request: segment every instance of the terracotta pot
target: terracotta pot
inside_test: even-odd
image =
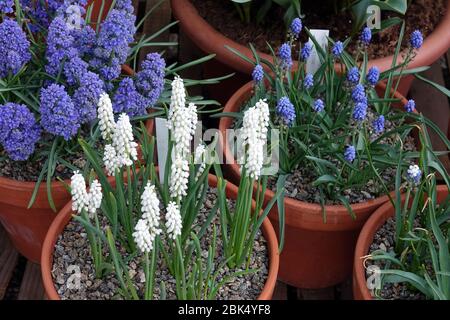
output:
[[[373,298],[366,284],[366,275],[364,265],[364,260],[362,257],[366,256],[369,252],[369,248],[377,231],[389,218],[394,216],[395,210],[391,203],[388,202],[375,211],[367,221],[362,229],[357,241],[353,264],[353,295],[355,300],[372,300]],[[447,185],[442,185],[437,187],[438,193],[438,202],[441,202],[445,200],[449,193]],[[403,202],[404,200],[404,194],[403,196]]]
[[[53,257],[54,247],[59,235],[62,233],[66,225],[70,222],[73,213],[71,207],[71,201],[58,214],[51,225],[45,238],[41,258],[41,271],[44,288],[48,299],[53,300],[61,300],[55,288],[51,272],[53,268]],[[257,300],[271,300],[277,280],[277,275],[279,267],[278,242],[274,229],[268,218],[263,221],[262,228],[262,233],[267,242],[269,258],[269,268],[268,277],[261,293]],[[232,199],[237,199],[238,187],[228,182],[226,188],[226,197]],[[217,187],[217,177],[210,174],[208,178],[210,187]]]
[[[32,262],[39,263],[40,259],[42,244],[49,227],[57,213],[52,210],[48,202],[46,184],[44,180],[38,190],[35,203],[30,209],[27,208],[35,186],[35,182],[22,182],[0,176],[0,223],[2,224],[15,248],[24,256]],[[51,185],[52,194],[57,212],[70,200],[70,195],[65,188],[63,183],[54,180]],[[127,66],[123,66],[122,70],[125,75],[133,75],[133,70]],[[147,130],[153,132],[153,120],[146,121]],[[65,183],[70,184],[70,180],[66,180]]]
[[[191,1],[187,0],[171,0],[172,9],[175,17],[179,20],[181,29],[197,47],[207,54],[216,53],[215,59],[224,67],[209,68],[205,65],[205,70],[210,72],[215,76],[223,75],[225,73],[219,74],[213,70],[220,69],[223,71],[233,71],[240,75],[236,78],[234,77],[225,82],[228,86],[222,86],[215,91],[213,86],[208,89],[214,90],[213,95],[219,99],[226,95],[231,96],[233,90],[242,85],[249,80],[253,66],[230,51],[225,46],[231,47],[237,50],[249,58],[253,60],[253,54],[246,44],[240,44],[226,37],[215,29],[206,21],[201,17]],[[439,25],[435,29],[424,41],[424,43],[414,60],[410,63],[409,68],[414,68],[430,65],[446,52],[450,46],[450,10],[447,10]],[[393,54],[386,57],[382,57],[369,61],[369,66],[378,66],[382,72],[390,69],[393,58]],[[411,75],[402,79],[399,86],[398,91],[406,97],[413,79]],[[272,56],[258,51],[261,58],[272,62]]]
[[[280,264],[279,279],[288,284],[302,288],[324,288],[340,283],[352,274],[352,258],[357,237],[364,223],[373,212],[388,200],[387,195],[372,200],[351,206],[356,216],[354,221],[345,207],[341,205],[326,205],[327,220],[324,224],[321,205],[308,203],[285,197],[285,245],[280,257]],[[233,118],[225,117],[220,119],[219,128],[221,135],[225,140],[223,148],[224,152],[224,171],[228,179],[237,185],[240,180],[240,174],[239,167],[234,160],[229,144],[226,138],[226,131],[233,124]],[[248,101],[252,94],[253,83],[250,82],[237,91],[230,99],[224,108],[223,112],[238,112],[243,104]],[[271,211],[269,217],[277,233],[279,231],[277,206],[275,205]],[[394,96],[402,101],[394,107],[400,108],[408,101],[397,92]],[[274,195],[271,190],[267,190],[265,196],[266,205]],[[381,83],[376,88],[380,95],[385,90],[385,85]]]

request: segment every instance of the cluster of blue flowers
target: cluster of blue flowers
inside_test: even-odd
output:
[[[376,133],[380,133],[384,131],[385,123],[385,119],[383,115],[380,115],[378,118],[373,121],[373,126],[374,130]]]
[[[46,30],[45,72],[51,76],[45,83],[39,94],[39,124],[35,119],[33,114],[26,106],[9,103],[1,107],[0,120],[0,142],[5,150],[13,160],[25,160],[34,152],[35,144],[40,138],[42,130],[68,140],[75,136],[82,125],[96,121],[98,100],[102,92],[107,91],[113,96],[113,107],[116,112],[125,112],[131,116],[143,115],[148,107],[156,104],[164,89],[166,63],[158,53],[149,54],[141,66],[141,70],[133,77],[124,78],[119,84],[117,90],[113,90],[115,86],[111,81],[118,78],[121,72],[121,67],[126,61],[130,52],[129,46],[134,40],[136,18],[131,0],[116,0],[114,7],[102,23],[98,33],[82,19],[79,28],[73,28],[70,24],[73,13],[85,14],[86,0],[49,0],[45,1],[19,0],[22,12],[29,21],[27,25],[33,33]],[[23,29],[15,20],[5,17],[0,26],[0,78],[16,73],[31,60],[30,44]],[[0,0],[0,13],[11,13],[14,5],[14,0]]]
[[[366,77],[367,82],[371,85],[374,86],[376,85],[379,79],[380,73],[379,68],[375,66],[372,66],[368,71]]]
[[[422,46],[423,42],[423,38],[422,33],[418,30],[416,30],[412,32],[410,38],[410,44],[413,49],[418,49]]]
[[[0,13],[8,14],[13,12],[13,10],[14,0],[0,0]]]
[[[67,93],[62,85],[53,84],[41,90],[40,103],[41,125],[46,131],[57,136],[61,136],[66,140],[68,140],[77,133],[80,126],[80,121],[77,110],[74,105],[71,98]]]
[[[142,62],[141,66],[141,70],[137,73],[136,80],[136,87],[139,93],[144,96],[147,100],[148,105],[152,106],[156,103],[160,96],[164,88],[164,84],[165,70],[166,65],[165,61],[160,54],[156,53],[151,53],[146,56],[146,59]]]
[[[313,107],[314,111],[320,113],[318,112],[322,112],[324,109],[325,108],[323,100],[319,99],[316,99],[314,102]]]
[[[364,86],[361,84],[357,84],[354,88],[351,94],[352,99],[355,104],[352,116],[354,120],[358,121],[362,121],[366,118],[368,106],[367,103],[367,99]]]
[[[74,49],[74,38],[70,29],[65,21],[62,17],[57,16],[50,24],[47,39],[47,47],[46,54],[47,62],[46,69],[47,73],[55,77],[57,77],[64,62],[68,62],[72,59],[77,57],[78,53],[76,49]]]
[[[363,85],[361,84],[357,84],[352,91],[351,96],[354,102],[357,103],[361,102],[367,104],[367,99],[365,89]]]
[[[350,145],[345,148],[344,155],[345,160],[350,161],[348,162],[353,162],[356,157],[356,151],[354,146]]]
[[[359,38],[362,43],[367,46],[368,45],[369,45],[372,38],[372,33],[370,28],[369,27],[365,27],[362,31]]]
[[[290,29],[292,33],[295,37],[298,37],[302,29],[302,22],[300,18],[295,18],[292,22],[290,28]]]
[[[2,78],[7,76],[10,74],[14,75],[31,59],[31,55],[29,51],[30,43],[27,39],[26,35],[16,21],[6,17],[0,25],[0,77]]]
[[[295,109],[294,106],[288,97],[283,97],[281,98],[280,98],[277,104],[276,109],[277,114],[283,122],[286,125],[291,126],[293,123],[296,117]]]
[[[342,54],[344,50],[344,47],[342,42],[341,41],[337,41],[333,46],[331,51],[335,58],[339,58]]]
[[[307,73],[305,76],[304,80],[303,85],[305,89],[310,89],[314,84],[314,78],[312,74],[311,73]]]
[[[113,98],[113,109],[115,113],[120,113],[125,112],[131,117],[139,116],[145,114],[147,108],[155,104],[159,98],[164,88],[165,62],[163,58],[157,53],[152,53],[147,55],[146,59],[141,63],[141,71],[138,72],[136,76],[136,81],[130,78],[125,78],[121,81],[117,90]]]
[[[408,112],[414,112],[415,108],[415,101],[413,99],[409,99],[411,100],[408,100],[405,106],[405,110]]]
[[[313,45],[309,42],[308,42],[303,45],[303,46],[300,53],[300,59],[304,61],[305,61],[310,57],[313,47]]]
[[[41,135],[41,128],[36,122],[34,116],[26,106],[21,104],[8,103],[4,105],[0,105],[0,142],[3,148],[8,154],[11,159],[15,161],[22,161],[28,159],[30,155],[34,152],[35,146]]]
[[[104,85],[103,82],[96,73],[89,71],[80,76],[79,87],[75,91],[72,97],[73,102],[75,106],[83,106],[79,110],[78,117],[81,124],[90,122],[96,119],[97,115],[97,106],[101,93],[105,90],[103,89]]]
[[[291,46],[289,43],[283,43],[280,48],[278,54],[280,60],[283,68],[290,69],[293,63],[292,61]]]
[[[115,8],[111,10],[108,16],[102,24],[99,32],[97,41],[90,64],[100,75],[104,81],[111,81],[119,77],[121,70],[121,65],[125,63],[130,50],[129,45],[134,39],[134,35],[136,31],[135,23],[136,17],[133,13],[133,7],[130,0],[117,0]]]
[[[360,76],[359,71],[357,67],[353,67],[348,71],[347,75],[347,79],[350,83],[355,84],[357,84],[359,82]]]
[[[264,72],[263,67],[259,64],[257,64],[254,68],[252,72],[252,76],[253,80],[257,83],[259,83],[263,80],[264,76]]]

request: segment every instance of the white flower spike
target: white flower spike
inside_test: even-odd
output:
[[[189,171],[189,165],[188,161],[180,156],[177,156],[173,162],[172,162],[170,174],[169,188],[171,197],[174,198],[181,199],[182,197],[187,195],[188,181],[190,172]]]
[[[115,127],[114,113],[113,112],[112,103],[108,94],[103,92],[100,97],[98,104],[98,112],[99,126],[102,137],[105,141],[111,141],[112,137]]]
[[[137,144],[134,140],[132,128],[128,115],[124,114],[121,114],[116,125],[113,136],[112,141],[112,145],[115,149],[117,160],[119,167],[126,166],[130,166],[134,163],[132,162],[137,160]]]
[[[156,235],[151,233],[146,219],[140,219],[136,225],[134,230],[136,231],[132,234],[135,242],[140,250],[147,253],[151,251],[153,249],[153,245],[155,237],[155,236]]]
[[[186,94],[184,84],[182,79],[178,76],[176,76],[171,85],[172,86],[171,99],[171,100],[168,118],[170,124],[171,120],[175,112],[180,108],[184,108],[186,103]],[[173,130],[173,128],[169,127],[170,130]]]
[[[246,170],[246,175],[258,181],[264,162],[264,147],[267,141],[267,134],[269,122],[269,111],[268,104],[263,100],[259,100],[254,107],[249,108],[244,114],[243,127],[241,130],[241,139],[244,152],[241,161]]]
[[[75,212],[80,213],[84,210],[87,210],[89,206],[89,196],[86,189],[86,184],[83,176],[78,172],[80,171],[75,171],[71,179],[71,184],[72,206],[72,210]]]
[[[112,145],[109,144],[105,146],[103,160],[107,173],[110,177],[115,175],[115,170],[119,168],[120,164],[117,158],[116,150],[115,149]]]
[[[167,207],[166,222],[166,226],[169,237],[175,240],[177,236],[181,235],[182,223],[180,211],[176,203],[172,201],[170,202],[169,202]]]
[[[90,217],[94,217],[93,216],[100,207],[102,202],[103,195],[101,185],[98,180],[93,180],[90,186],[89,194],[89,199],[88,210]]]
[[[158,228],[159,224],[160,208],[159,209],[160,202],[155,191],[155,186],[148,182],[141,197],[141,204],[142,218],[147,220],[150,228]]]

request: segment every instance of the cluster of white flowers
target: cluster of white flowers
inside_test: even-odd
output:
[[[115,170],[119,168],[119,163],[117,159],[116,151],[112,145],[110,144],[106,144],[104,150],[103,163],[104,163],[107,173],[109,176],[113,176],[115,174]]]
[[[121,114],[116,124],[112,140],[112,145],[116,152],[118,162],[120,166],[130,166],[134,163],[132,162],[137,160],[137,144],[134,140],[132,128],[129,118],[127,114]]]
[[[144,219],[140,219],[136,225],[133,234],[134,241],[135,241],[139,249],[143,252],[149,252],[153,249],[154,237],[150,232],[147,221]]]
[[[187,195],[187,191],[189,179],[190,170],[189,169],[189,164],[187,160],[179,155],[177,155],[171,165],[170,177],[169,184],[169,188],[171,197],[180,199],[182,197]]]
[[[101,186],[98,180],[94,180],[91,184],[89,193],[87,192],[86,185],[84,178],[79,172],[80,171],[75,171],[71,179],[72,210],[79,213],[86,209],[90,216],[92,217],[101,205],[103,195]]]
[[[160,207],[159,209],[160,202],[155,191],[155,186],[148,182],[141,197],[141,204],[142,218],[138,222],[135,227],[135,232],[133,233],[133,237],[139,249],[143,252],[150,252],[153,248],[154,241],[156,236],[161,233],[161,229],[159,228],[160,216]]]
[[[142,218],[148,220],[148,223],[151,228],[158,228],[159,224],[160,207],[159,209],[160,202],[155,191],[155,186],[148,182],[144,189],[144,191],[141,197],[141,204]]]
[[[112,144],[105,145],[103,161],[108,174],[109,175],[114,175],[116,169],[118,169],[124,166],[131,166],[137,159],[137,144],[134,140],[131,123],[127,114],[121,114],[114,128],[112,136]]]
[[[182,78],[176,77],[172,84],[172,94],[168,120],[168,128],[171,134],[171,138],[174,142],[173,152],[172,156],[173,160],[171,167],[169,186],[171,197],[180,199],[187,194],[187,190],[189,178],[189,164],[188,160],[191,152],[191,145],[198,121],[197,116],[197,108],[192,102],[186,107],[186,94]]]
[[[109,143],[105,145],[103,161],[107,172],[110,176],[115,175],[115,170],[125,166],[131,166],[137,159],[137,144],[134,140],[132,128],[128,115],[124,113],[120,115],[116,124],[115,120],[112,105],[109,95],[106,93],[101,93],[98,104],[98,115],[100,131],[103,139]]]
[[[112,105],[110,98],[108,94],[103,92],[100,97],[98,104],[98,112],[99,126],[101,133],[103,139],[107,141],[111,140],[114,131],[115,125],[114,115]]]
[[[173,116],[169,120],[169,128],[171,132],[171,137],[174,142],[174,153],[181,156],[186,157],[190,153],[191,147],[191,142],[193,138],[198,121],[197,116],[197,108],[192,102],[186,107],[181,107],[174,111]]]
[[[241,161],[244,165],[246,170],[246,175],[256,180],[259,178],[264,162],[264,147],[267,141],[267,136],[269,121],[269,108],[267,103],[263,100],[259,100],[254,107],[249,108],[244,114],[243,123],[243,127],[241,130],[241,139],[244,152]]]
[[[71,179],[71,186],[72,206],[72,210],[76,212],[81,212],[88,209],[89,203],[89,197],[86,188],[86,184],[83,176],[78,172],[80,171],[75,171]]]
[[[198,179],[203,173],[206,167],[206,148],[204,144],[199,144],[196,149],[195,151],[194,158],[194,164],[198,164],[200,165],[198,170],[196,178]]]
[[[166,222],[167,234],[168,232],[170,238],[175,239],[179,235],[181,235],[182,223],[182,221],[179,207],[178,206],[175,202],[172,201],[168,203],[166,217]]]
[[[169,120],[169,129],[172,130],[170,126],[171,122],[171,120],[175,112],[180,108],[184,108],[186,103],[186,94],[184,84],[182,79],[178,76],[177,75],[173,81],[172,81],[171,85],[172,87],[171,100],[168,118]]]
[[[90,186],[89,193],[89,200],[88,211],[91,216],[93,216],[97,210],[101,206],[103,195],[101,185],[98,180],[93,180]]]

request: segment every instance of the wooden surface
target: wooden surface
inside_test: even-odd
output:
[[[18,253],[13,247],[7,236],[7,235],[0,223],[0,300],[6,299],[31,300],[40,300],[44,299],[44,291],[41,280],[40,268],[39,265],[27,261],[23,258],[19,259],[20,255]],[[22,268],[24,264],[26,268]]]

